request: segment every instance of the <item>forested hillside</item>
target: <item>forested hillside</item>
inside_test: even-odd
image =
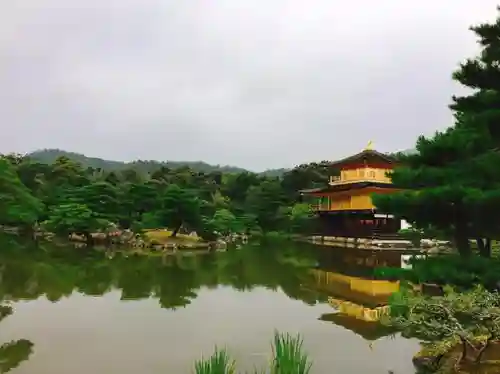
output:
[[[169,161],[139,160],[131,162],[126,162],[110,160],[87,156],[82,154],[56,149],[43,149],[28,154],[28,157],[35,161],[48,164],[53,164],[59,157],[63,156],[71,160],[80,164],[84,167],[90,167],[94,169],[101,169],[104,171],[118,171],[128,169],[132,169],[142,174],[154,172],[162,167],[166,167],[172,169],[177,169],[183,167],[188,167],[194,171],[208,173],[212,172],[239,173],[248,171],[242,168],[226,165],[211,165],[202,161]],[[259,173],[269,176],[282,176],[288,169],[275,169]]]
[[[241,232],[247,230],[262,232],[279,231],[302,233],[310,230],[312,216],[307,204],[301,203],[299,190],[326,185],[330,171],[330,162],[304,164],[284,173],[281,178],[248,172],[197,171],[187,166],[171,168],[157,162],[140,162],[128,164],[116,163],[105,164],[103,159],[93,167],[81,161],[62,156],[54,160],[36,158],[36,156],[0,155],[0,225],[23,228],[30,230],[39,223],[49,231],[64,236],[74,233],[81,233],[90,238],[90,234],[117,225],[122,228],[132,228],[136,231],[151,228],[170,227],[177,233],[181,226],[189,230],[196,230],[203,238],[212,238],[214,232]]]
[[[125,162],[92,157],[77,153],[56,149],[45,149],[32,152],[27,155],[31,160],[47,164],[52,164],[60,157],[65,157],[84,166],[105,171],[119,171],[128,169],[132,169],[142,174],[151,173],[163,167],[171,169],[176,169],[184,167],[188,167],[194,171],[206,173],[214,172],[233,173],[249,172],[246,169],[234,166],[226,165],[212,165],[202,161],[167,161],[145,160],[140,160],[129,162]],[[263,172],[257,173],[258,174],[270,177],[281,177],[291,170],[286,168],[280,168],[278,169],[269,169]],[[408,154],[415,153],[415,149],[406,149],[397,153]]]

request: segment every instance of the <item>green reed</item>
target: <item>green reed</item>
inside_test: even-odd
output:
[[[195,362],[195,374],[235,374],[235,362],[231,359],[229,355],[225,349],[221,349],[221,350],[216,347],[214,353],[207,359],[202,358],[201,360]]]
[[[313,363],[309,361],[308,355],[304,352],[302,347],[303,343],[302,339],[300,335],[294,336],[288,334],[282,334],[275,331],[274,342],[272,346],[273,353],[273,357],[271,369],[271,374],[309,374]]]
[[[307,374],[311,371],[312,364],[307,354],[303,350],[303,342],[300,335],[295,336],[275,332],[274,339],[272,345],[272,356],[269,369],[261,371],[255,371],[254,374],[262,373],[263,374]],[[195,363],[195,374],[232,374],[236,373],[235,362],[229,355],[225,349],[220,350],[216,347],[215,351],[209,358],[200,360]]]

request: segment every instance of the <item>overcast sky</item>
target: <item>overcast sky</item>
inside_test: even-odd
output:
[[[361,150],[372,139],[377,150],[391,151],[413,147],[416,137],[422,133],[429,134],[452,123],[448,105],[451,95],[461,89],[450,78],[458,62],[477,53],[474,34],[467,29],[472,24],[495,19],[498,0],[432,0],[414,1],[385,0],[11,0],[1,2],[0,18],[0,152],[27,152],[42,148],[58,148],[110,159],[204,160],[210,163],[231,164],[255,170],[289,166],[308,161],[340,158]]]

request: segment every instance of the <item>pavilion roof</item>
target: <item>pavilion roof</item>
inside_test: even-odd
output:
[[[349,330],[359,335],[365,339],[370,341],[374,341],[386,336],[388,336],[394,333],[394,329],[386,327],[377,322],[366,321],[350,316],[339,313],[328,313],[320,316],[319,320],[330,322]]]
[[[307,195],[308,194],[322,193],[331,192],[337,192],[348,191],[354,189],[359,189],[368,187],[393,188],[397,187],[390,183],[385,183],[373,181],[362,181],[360,182],[355,182],[336,185],[328,185],[324,187],[320,188],[307,189],[299,190],[299,193]]]
[[[354,155],[333,162],[330,166],[335,167],[340,167],[343,165],[355,162],[362,160],[371,159],[380,160],[389,163],[396,163],[396,161],[393,157],[375,150],[370,149],[366,149]]]

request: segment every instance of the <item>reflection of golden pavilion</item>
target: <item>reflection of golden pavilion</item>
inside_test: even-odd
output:
[[[368,340],[374,340],[392,333],[392,329],[385,328],[378,322],[383,315],[389,312],[388,302],[390,296],[400,288],[399,282],[371,279],[374,269],[381,266],[400,268],[402,252],[388,249],[381,250],[351,249],[336,248],[329,250],[319,250],[317,267],[310,270],[312,278],[308,286],[310,290],[321,295],[323,300],[327,299],[329,303],[333,308],[332,313],[321,315],[320,320],[331,322],[350,330]]]
[[[339,273],[316,269],[312,269],[311,271],[316,281],[316,287],[320,290],[347,300],[374,307],[387,304],[388,299],[391,294],[399,290],[399,282],[388,281],[384,280],[377,280],[345,275]]]
[[[382,280],[374,280],[340,274],[340,273],[314,269],[311,271],[314,276],[316,283],[314,288],[328,295],[329,304],[336,308],[342,315],[348,316],[365,321],[378,321],[382,315],[388,312],[388,308],[386,305],[391,294],[399,290],[399,282],[395,282]]]
[[[329,313],[321,315],[320,320],[333,323],[338,326],[340,326],[355,333],[365,339],[365,340],[374,341],[391,334],[395,332],[393,328],[386,327],[375,321],[367,321],[359,319],[340,313]]]

